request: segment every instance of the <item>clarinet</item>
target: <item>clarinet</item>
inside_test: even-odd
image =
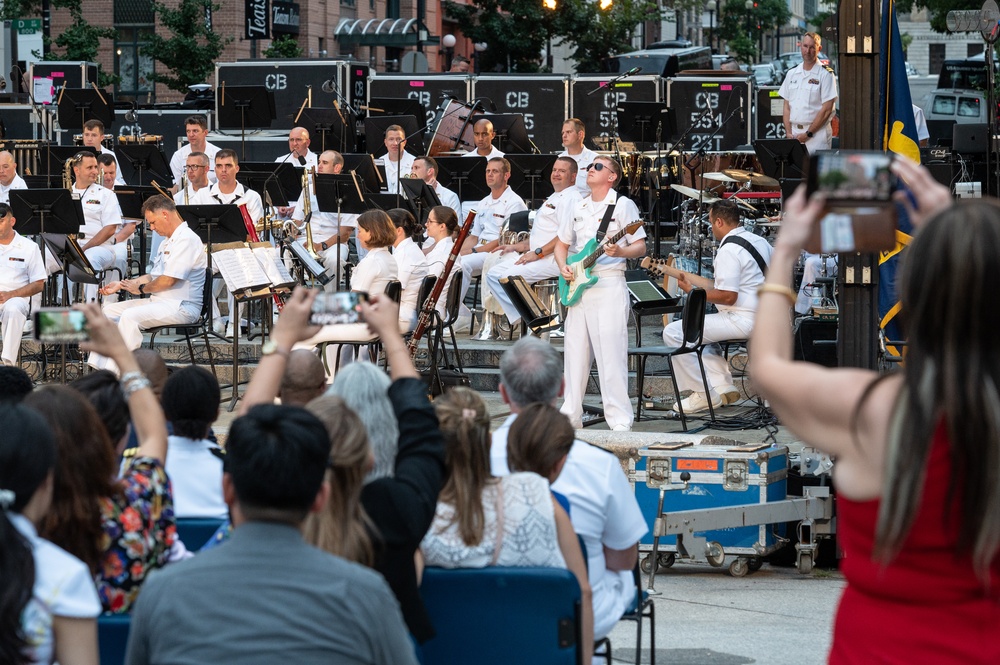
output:
[[[471,230],[477,211],[473,209],[469,213],[456,239],[453,247],[439,277],[434,286],[431,293],[423,304],[416,326],[408,343],[408,350],[412,359],[415,355],[420,341],[430,323],[439,299],[463,244]]]

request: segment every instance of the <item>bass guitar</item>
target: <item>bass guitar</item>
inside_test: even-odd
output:
[[[673,296],[679,295],[680,288],[677,285],[677,281],[684,272],[674,267],[675,259],[673,255],[669,255],[667,259],[657,259],[650,257],[645,257],[640,264],[640,267],[664,277],[662,287],[667,293]]]
[[[577,304],[585,291],[596,283],[598,276],[591,274],[591,269],[595,262],[604,255],[607,247],[616,243],[628,234],[634,233],[643,226],[643,221],[637,221],[625,227],[613,235],[606,238],[604,243],[599,244],[596,238],[590,240],[580,252],[568,257],[566,264],[573,271],[573,277],[569,282],[560,273],[559,280],[559,294],[561,303],[568,307]]]

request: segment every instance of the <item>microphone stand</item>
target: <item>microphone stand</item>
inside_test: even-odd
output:
[[[636,67],[629,70],[610,79],[602,84],[600,84],[594,89],[587,93],[588,96],[608,87],[617,82],[633,75],[640,73],[643,69],[640,67]]]

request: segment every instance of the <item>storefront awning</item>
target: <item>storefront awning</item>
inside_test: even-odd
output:
[[[431,37],[416,18],[380,19],[346,19],[341,19],[334,33],[335,39],[343,44],[355,44],[363,46],[375,46],[404,47],[440,43],[440,37]]]

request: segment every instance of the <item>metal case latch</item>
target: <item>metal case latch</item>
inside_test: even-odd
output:
[[[723,488],[727,491],[745,491],[748,487],[748,462],[745,460],[726,460],[724,467],[724,475]]]

